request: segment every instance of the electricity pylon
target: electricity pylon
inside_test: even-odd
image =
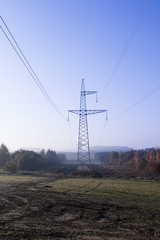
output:
[[[85,91],[84,79],[82,79],[80,97],[80,110],[68,110],[68,121],[69,119],[69,112],[80,115],[79,116],[79,129],[78,146],[78,150],[77,161],[78,169],[83,170],[89,170],[90,168],[90,152],[89,143],[88,126],[87,115],[95,114],[100,113],[107,112],[107,110],[87,110],[86,105],[86,95],[97,94],[97,91]]]

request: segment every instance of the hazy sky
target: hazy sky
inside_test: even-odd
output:
[[[79,109],[81,81],[84,77],[86,90],[97,90],[99,99],[98,104],[94,95],[87,97],[87,109],[107,109],[109,121],[105,122],[105,114],[99,114],[88,117],[89,128],[90,146],[127,146],[135,148],[142,148],[160,146],[160,87],[133,108],[131,107],[158,86],[160,85],[160,0],[154,0],[66,0],[0,0],[0,13],[48,93],[61,113],[67,118],[68,109]],[[78,128],[79,120],[78,115],[71,114],[69,122],[59,115],[48,102],[31,77],[0,29],[0,143],[5,143],[11,151],[24,147],[31,148],[40,148],[60,150],[76,150],[78,141]],[[0,19],[0,25],[6,30],[4,25]]]

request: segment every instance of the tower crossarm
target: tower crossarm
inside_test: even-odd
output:
[[[69,112],[80,115],[83,114],[88,115],[100,113],[107,112],[107,110],[89,110],[85,109],[87,110],[68,110],[68,112]]]
[[[70,111],[70,113],[72,113],[80,115],[89,115],[101,113],[106,112],[106,114],[107,114],[107,110],[90,110],[84,109],[86,110],[68,110],[68,115]],[[69,114],[68,116],[68,121],[69,119]],[[106,116],[106,121],[107,119],[107,115]]]
[[[76,114],[80,114],[80,110],[68,110],[68,114],[70,112]]]
[[[87,110],[87,113],[86,114],[88,115],[100,113],[107,112],[107,110]]]
[[[95,94],[96,93],[97,95],[97,91],[81,91],[81,94],[84,95],[88,95]]]

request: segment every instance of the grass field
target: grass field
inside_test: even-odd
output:
[[[16,176],[0,176],[0,239],[11,239],[18,240],[22,239],[41,240],[49,240],[53,239],[61,240],[65,239],[84,240],[122,240],[126,239],[133,240],[160,240],[160,182],[156,181],[129,180],[115,179],[103,179],[85,178],[61,179],[57,176],[51,177]]]
[[[140,197],[147,197],[151,198],[160,199],[160,182],[156,181],[148,181],[136,180],[104,179],[94,179],[92,178],[86,179],[80,178],[82,179],[67,179],[54,181],[53,183],[51,182],[47,184],[53,191],[64,192],[76,193],[83,194],[93,194],[97,196],[108,196],[114,194],[124,194],[129,196]],[[46,182],[45,184],[41,184],[42,187],[46,187]]]
[[[131,205],[140,207],[144,209],[144,211],[148,210],[149,211],[156,210],[154,211],[160,210],[160,181],[147,181],[137,180],[103,179],[81,179],[72,179],[58,180],[53,182],[45,183],[40,184],[39,186],[50,191],[65,193],[76,194],[83,196],[86,195],[91,195],[91,198],[96,197],[105,199],[105,198],[109,201],[114,202],[118,204],[125,204],[126,206]]]
[[[26,176],[10,175],[0,175],[0,182],[1,186],[3,184],[16,183],[20,183],[31,182],[38,181],[43,179],[42,177]]]

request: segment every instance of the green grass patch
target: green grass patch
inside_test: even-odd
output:
[[[107,179],[94,179],[90,178],[86,179],[81,178],[77,179],[64,179],[46,183],[38,184],[41,189],[63,193],[75,194],[82,195],[90,195],[91,198],[96,197],[106,199],[109,201],[128,206],[138,206],[142,208],[146,211],[147,207],[148,208],[156,210],[160,209],[160,204],[159,206],[160,198],[160,182],[156,181],[131,180]]]
[[[53,182],[45,183],[40,184],[41,187],[49,186],[49,189],[54,191],[61,192],[66,192],[77,193],[86,194],[84,193],[90,194],[103,195],[107,194],[111,192],[116,192],[125,194],[141,196],[145,196],[151,198],[159,198],[160,200],[160,182],[156,181],[131,180],[108,179],[90,179],[92,178],[86,179],[87,178],[83,179],[66,179],[58,180]]]
[[[13,175],[0,175],[0,184],[8,184],[13,183],[28,182],[37,181],[43,179],[42,177],[25,176]]]

